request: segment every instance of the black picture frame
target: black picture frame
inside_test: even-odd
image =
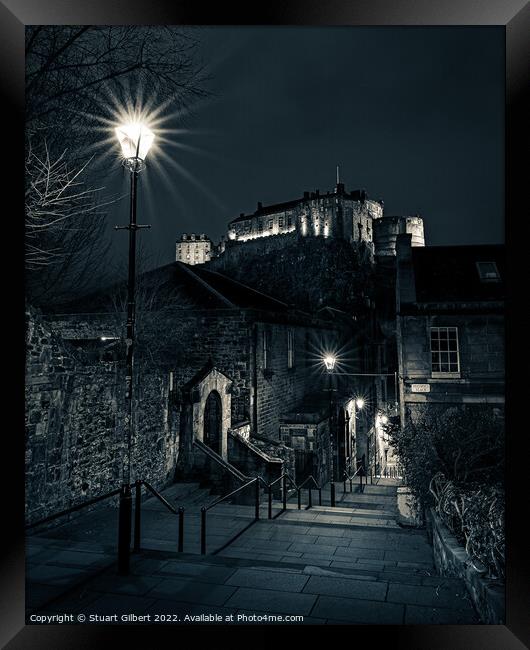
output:
[[[3,348],[12,350],[15,356],[4,368],[10,387],[5,399],[2,510],[2,600],[0,643],[7,648],[93,648],[112,635],[115,643],[126,643],[130,634],[146,647],[155,647],[152,627],[119,626],[119,635],[115,628],[95,626],[24,626],[24,548],[23,541],[24,439],[22,433],[24,348],[23,331],[23,164],[24,26],[30,24],[195,24],[218,25],[499,25],[505,27],[506,43],[506,240],[509,253],[507,427],[508,434],[507,511],[507,618],[505,626],[364,626],[347,633],[348,645],[360,643],[365,634],[372,645],[424,649],[516,649],[530,646],[530,613],[528,545],[524,530],[528,501],[525,477],[527,454],[521,449],[527,438],[526,429],[515,425],[517,411],[524,410],[526,386],[515,378],[521,363],[514,346],[525,322],[519,313],[515,281],[518,261],[524,260],[524,242],[520,242],[519,227],[528,211],[526,198],[528,141],[524,138],[527,115],[526,92],[529,86],[530,5],[524,0],[421,0],[326,0],[285,0],[245,6],[218,4],[210,7],[201,3],[177,0],[123,1],[1,0],[0,5],[0,83],[4,124],[2,161],[6,168],[2,178],[3,196],[4,263],[5,318],[11,328]],[[278,628],[262,628],[252,645],[264,643]],[[241,631],[256,631],[255,627],[228,630],[233,640]],[[171,628],[173,643],[182,638],[182,629]],[[14,198],[13,207],[8,210],[6,197]],[[7,260],[6,249],[15,254],[14,261]],[[290,633],[301,634],[301,628],[291,628]],[[12,415],[12,425],[6,425],[8,415]],[[211,628],[210,633],[220,635],[220,630]],[[329,635],[338,644],[340,637]],[[156,627],[156,633],[168,631]],[[318,629],[319,636],[327,631]]]

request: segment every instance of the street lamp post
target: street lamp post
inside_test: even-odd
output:
[[[118,574],[129,575],[132,514],[131,472],[131,455],[134,425],[134,400],[133,387],[135,324],[135,288],[136,266],[136,231],[141,228],[149,228],[149,225],[138,225],[136,220],[137,202],[137,185],[138,175],[145,167],[145,159],[155,135],[143,124],[137,122],[122,125],[114,129],[122,150],[124,166],[130,171],[130,199],[129,222],[128,226],[116,226],[116,230],[123,229],[129,230],[126,341],[126,387],[125,398],[127,403],[125,419],[125,429],[126,443],[124,449],[119,509],[118,552]]]
[[[335,507],[336,503],[335,490],[335,470],[334,447],[333,424],[333,396],[332,377],[336,362],[336,357],[333,355],[326,355],[324,358],[324,363],[328,374],[329,384],[329,443],[330,451],[329,468],[330,490],[330,495],[331,507]]]

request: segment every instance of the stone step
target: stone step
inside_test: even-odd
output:
[[[320,608],[328,607],[328,623],[337,618],[344,621],[379,622],[379,617],[393,609],[399,609],[395,623],[403,622],[402,615],[409,612],[417,618],[416,622],[429,622],[478,623],[477,618],[462,580],[417,572],[398,570],[376,572],[335,566],[319,566],[315,563],[279,562],[262,558],[238,557],[221,554],[207,557],[185,556],[165,558],[152,554],[146,558],[137,557],[131,569],[135,575],[148,580],[173,580],[172,584],[178,589],[188,584],[204,584],[205,588],[214,589],[213,585],[228,585],[243,590],[248,598],[269,599],[286,592],[290,601],[297,598],[296,593],[320,595]],[[244,606],[249,609],[255,609],[255,604],[249,601]],[[434,620],[427,620],[429,616],[434,616]]]
[[[317,512],[322,512],[331,515],[341,515],[351,517],[357,515],[363,517],[387,519],[395,517],[397,510],[385,508],[374,509],[362,507],[342,507],[320,506],[314,506],[310,509]]]

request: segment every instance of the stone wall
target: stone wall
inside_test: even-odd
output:
[[[503,625],[505,621],[505,585],[501,581],[488,579],[486,568],[479,562],[471,558],[450,531],[440,519],[435,511],[431,509],[428,519],[428,527],[432,540],[435,565],[440,575],[462,578],[483,624]]]
[[[311,366],[309,349],[306,342],[310,332],[304,327],[289,327],[266,323],[256,323],[256,351],[257,423],[256,432],[259,436],[280,441],[280,416],[294,408],[303,398],[307,392],[318,391],[321,386],[322,379]],[[288,367],[288,330],[292,330],[293,344],[293,367]],[[267,337],[266,362],[263,340]]]
[[[33,310],[28,309],[26,316],[27,359],[26,364],[26,519],[31,522],[90,499],[118,487],[121,479],[124,432],[122,419],[124,378],[117,361],[106,361],[102,347],[76,348],[66,341]],[[175,428],[172,424],[168,400],[168,386],[164,378],[151,374],[144,374],[138,391],[143,408],[137,411],[138,418],[133,459],[133,477],[140,476],[160,488],[171,480],[176,460],[177,441]]]

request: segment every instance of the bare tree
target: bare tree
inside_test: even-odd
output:
[[[199,30],[165,26],[28,26],[26,33],[26,125],[28,134],[35,135],[45,128],[47,132],[48,142],[63,141],[66,128],[70,150],[81,154],[88,140],[94,138],[94,129],[101,125],[97,118],[111,118],[113,105],[124,105],[156,99],[158,104],[170,102],[172,110],[180,110],[189,106],[193,99],[205,96],[206,73],[198,58],[199,42],[198,38]]]
[[[107,246],[104,236],[104,223],[105,209],[108,203],[99,199],[100,188],[87,186],[85,179],[89,161],[75,170],[68,162],[66,149],[54,160],[45,142],[40,153],[29,147],[26,158],[26,186],[25,199],[26,221],[26,267],[28,274],[29,290],[34,302],[38,304],[53,294],[56,299],[69,298],[69,286],[73,284],[78,292],[90,288],[90,279],[95,273],[95,263],[94,250],[97,244],[99,257],[104,256]],[[68,282],[63,281],[68,274]]]
[[[100,160],[94,160],[95,146],[110,134],[120,106],[132,110],[143,102],[155,100],[160,109],[183,110],[195,99],[206,95],[204,69],[198,59],[198,30],[159,26],[28,26],[26,30],[26,220],[27,288],[30,301],[39,304],[66,301],[75,293],[86,291],[99,280],[107,264],[108,240],[105,236],[105,208],[111,200],[104,192],[105,176],[113,157],[106,155]]]

